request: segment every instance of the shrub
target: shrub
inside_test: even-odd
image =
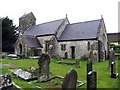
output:
[[[81,60],[88,60],[88,57],[85,55],[81,57]]]
[[[115,48],[115,53],[120,53],[120,45],[116,45]]]

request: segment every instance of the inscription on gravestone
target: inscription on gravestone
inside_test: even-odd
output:
[[[38,62],[39,67],[40,71],[39,69],[38,79],[40,82],[45,81],[49,79],[50,71],[49,65],[50,63],[50,58],[48,54],[42,54],[39,59]]]
[[[77,77],[77,72],[73,69],[71,69],[66,75],[63,82],[62,86],[62,90],[67,90],[71,89],[72,90],[76,90],[77,79],[78,75]]]

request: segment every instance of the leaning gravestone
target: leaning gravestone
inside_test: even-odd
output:
[[[110,72],[111,68],[111,63],[114,62],[115,58],[115,54],[114,50],[110,50],[109,53],[109,63],[108,67],[109,65],[108,69]]]
[[[96,90],[97,88],[97,80],[96,75],[97,77],[96,73],[97,74],[95,71],[91,71],[87,73],[87,90]]]
[[[66,75],[63,82],[62,86],[62,90],[67,90],[71,89],[72,90],[76,90],[77,78],[77,72],[73,69],[71,69]]]
[[[42,54],[39,59],[38,61],[39,69],[38,79],[40,82],[45,81],[47,81],[49,79],[50,71],[49,65],[50,63],[50,58],[48,54]]]
[[[1,75],[0,78],[0,90],[4,90],[9,87],[13,86],[11,76],[7,74],[3,75]]]

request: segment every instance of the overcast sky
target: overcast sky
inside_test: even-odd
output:
[[[65,14],[67,14],[69,19],[70,23],[82,22],[91,20],[100,19],[102,14],[104,19],[106,27],[108,33],[118,32],[118,1],[120,0],[1,0],[0,3],[0,15],[1,17],[5,17],[7,16],[14,21],[14,25],[15,24],[18,26],[19,21],[18,21],[21,16],[26,13],[33,12],[37,20],[36,21],[37,25],[38,24],[42,23],[59,19],[65,18]]]

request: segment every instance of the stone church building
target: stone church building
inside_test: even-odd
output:
[[[44,52],[44,53],[48,53],[50,56],[54,56],[64,58],[72,58],[79,59],[83,57],[88,57],[88,55],[91,49],[91,45],[95,46],[93,47],[95,59],[98,61],[102,61],[106,59],[108,55],[108,40],[107,36],[106,31],[104,20],[103,18],[95,20],[83,22],[81,22],[70,24],[69,19],[68,21],[67,15],[65,18],[57,20],[44,23],[36,25],[36,19],[32,12],[27,14],[26,14],[19,18],[19,36],[16,42],[15,47],[15,54],[29,56],[37,56]]]

